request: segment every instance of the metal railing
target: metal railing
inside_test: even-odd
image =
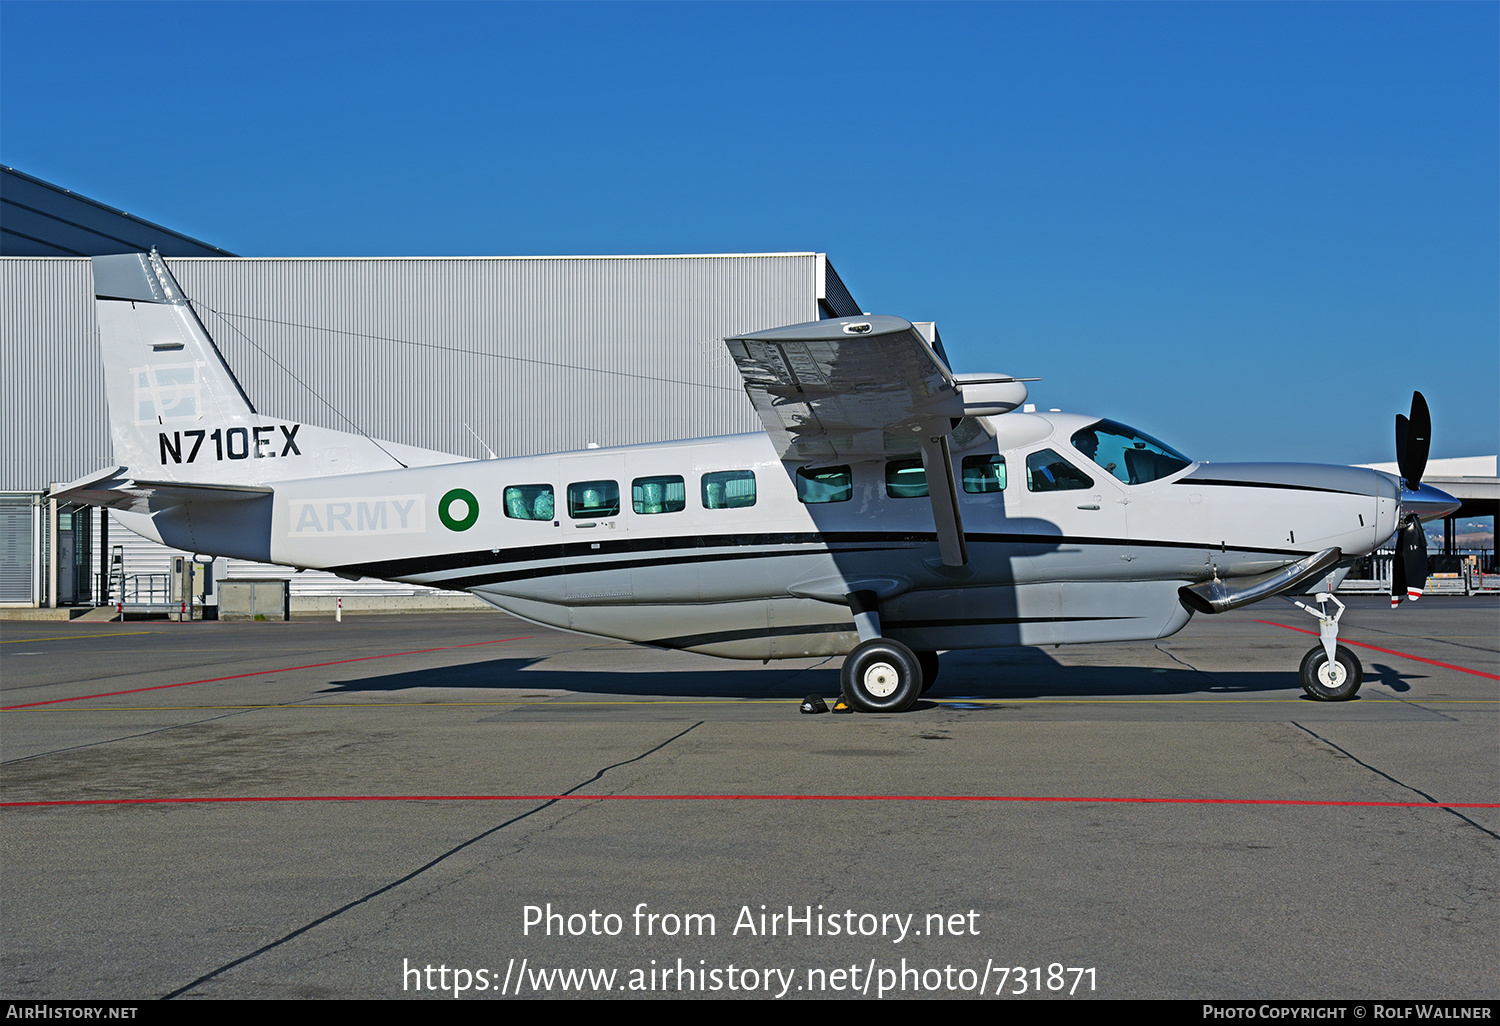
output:
[[[1429,574],[1426,590],[1429,594],[1458,594],[1463,595],[1500,590],[1500,576],[1493,572],[1484,572],[1485,566],[1493,570],[1494,552],[1488,549],[1465,549],[1449,554],[1429,552]],[[1393,554],[1392,550],[1380,550],[1359,561],[1338,589],[1341,593],[1362,592],[1388,592],[1391,584]]]
[[[144,573],[131,575],[125,577],[122,600],[126,605],[152,604],[151,605],[171,603],[170,586],[170,573]],[[141,599],[141,593],[144,589],[147,598]]]

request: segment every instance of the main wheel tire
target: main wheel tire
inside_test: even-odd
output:
[[[937,679],[940,667],[939,654],[933,651],[923,651],[916,654],[922,677],[921,693],[925,694],[930,690]]]
[[[921,694],[922,672],[918,658],[905,644],[885,638],[876,638],[861,643],[845,659],[842,671],[843,692],[851,706],[860,712],[883,713],[903,712],[911,708]]]
[[[1322,701],[1344,701],[1354,697],[1362,684],[1362,666],[1358,658],[1349,650],[1341,645],[1335,647],[1335,662],[1330,663],[1323,648],[1320,644],[1310,650],[1302,661],[1300,669],[1301,683],[1309,697]]]

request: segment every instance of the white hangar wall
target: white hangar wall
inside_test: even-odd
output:
[[[258,410],[275,416],[477,458],[489,449],[506,456],[761,430],[721,339],[726,336],[827,317],[860,312],[823,253],[676,256],[415,258],[167,258],[169,265]],[[112,464],[88,259],[53,257],[0,257],[0,333],[5,349],[3,428],[11,444],[0,466],[0,492],[14,493],[11,502]],[[405,593],[414,590],[308,572],[293,576],[293,594]],[[164,572],[171,554],[111,524],[108,543],[126,545],[127,574]],[[232,563],[230,576],[285,576],[286,569]],[[97,583],[99,535],[95,530],[91,547]]]

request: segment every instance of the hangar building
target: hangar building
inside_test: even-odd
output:
[[[0,293],[7,297],[0,320],[7,365],[3,405],[8,452],[0,468],[0,606],[105,605],[119,599],[122,576],[127,599],[169,598],[172,552],[136,536],[87,507],[59,508],[44,495],[49,487],[113,465],[94,313],[89,256],[158,248],[258,409],[270,415],[480,459],[761,430],[721,339],[731,335],[860,311],[825,255],[814,252],[716,255],[429,258],[242,258],[8,168],[0,168]],[[229,561],[218,576],[290,578],[294,606],[384,600],[432,592],[373,581],[351,583],[328,574]]]

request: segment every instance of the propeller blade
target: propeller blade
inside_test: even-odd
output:
[[[1409,420],[1405,415],[1397,413],[1395,420],[1395,448],[1400,476],[1404,479],[1408,477],[1407,442],[1409,431]]]
[[[1398,532],[1398,540],[1392,558],[1392,571],[1390,601],[1393,611],[1405,596],[1407,591],[1406,562],[1404,558],[1404,545],[1406,532],[1404,528]]]
[[[1428,459],[1431,435],[1431,420],[1429,408],[1423,394],[1416,390],[1413,394],[1410,419],[1398,414],[1396,426],[1397,457],[1401,475],[1406,481],[1406,487],[1411,490],[1418,489]]]
[[[1413,601],[1420,598],[1425,588],[1428,562],[1426,532],[1419,519],[1414,516],[1408,520],[1402,532],[1400,558],[1402,563],[1406,597]]]

